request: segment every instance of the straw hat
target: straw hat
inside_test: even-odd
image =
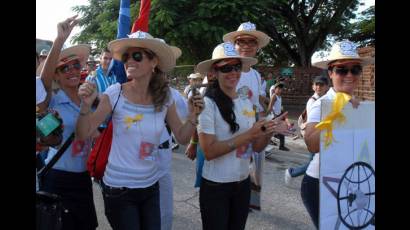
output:
[[[56,64],[56,69],[62,65],[71,61],[74,60],[78,59],[81,65],[81,66],[85,66],[85,64],[88,58],[91,51],[91,47],[89,45],[81,44],[80,45],[76,45],[62,50],[59,56],[57,66]],[[39,75],[42,70],[45,63],[46,62],[42,62],[37,69],[38,75]]]
[[[365,57],[361,57],[358,55],[357,48],[356,44],[350,41],[346,40],[343,41],[339,42],[338,42],[333,45],[331,51],[329,55],[325,60],[313,63],[312,65],[319,68],[324,69],[328,69],[328,64],[334,61],[339,60],[347,59],[352,60],[359,60],[363,66],[371,64],[375,63],[374,62],[374,58]]]
[[[234,43],[238,36],[243,35],[249,35],[257,38],[258,44],[258,49],[265,47],[269,42],[271,38],[266,34],[260,31],[257,31],[256,28],[255,24],[254,24],[250,22],[244,22],[246,23],[242,23],[236,31],[228,33],[223,36],[223,41],[225,42],[229,41],[233,43]]]
[[[193,73],[191,74],[186,78],[191,79],[202,79],[202,75],[199,73]]]
[[[196,71],[200,73],[205,74],[210,71],[211,68],[214,63],[224,59],[236,58],[241,60],[242,64],[242,71],[244,72],[249,71],[250,66],[251,66],[257,63],[257,59],[249,57],[243,57],[239,55],[235,49],[233,44],[230,42],[226,42],[220,44],[216,46],[212,54],[212,58],[208,60],[203,61],[198,64],[197,63]]]
[[[109,48],[113,54],[113,58],[117,60],[121,60],[122,55],[128,48],[132,47],[136,47],[145,48],[150,50],[154,52],[158,58],[158,68],[163,72],[167,72],[171,70],[175,67],[176,63],[177,50],[166,44],[164,40],[157,38],[155,38],[148,33],[142,31],[138,31],[129,35],[128,34],[128,38],[118,39],[110,42],[108,45]]]

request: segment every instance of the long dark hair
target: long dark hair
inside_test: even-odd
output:
[[[236,122],[236,116],[233,110],[234,106],[233,100],[227,95],[222,91],[217,80],[213,81],[215,82],[209,84],[206,90],[205,96],[208,97],[213,100],[216,104],[224,120],[229,124],[230,128],[230,130],[232,134],[239,130],[239,126]]]

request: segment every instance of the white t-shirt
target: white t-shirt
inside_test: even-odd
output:
[[[257,108],[257,112],[259,112],[264,111],[263,107],[260,105],[259,100],[259,95],[262,95],[261,78],[260,74],[254,69],[252,68],[251,67],[249,72],[241,72],[241,74],[240,79],[236,88],[237,90],[238,95],[242,93],[246,93],[247,92],[249,97],[251,101]]]
[[[159,153],[160,173],[160,177],[161,177],[170,172],[171,167],[172,155],[172,137],[168,132],[166,128],[165,128],[161,134],[160,143],[162,143],[168,140],[169,146],[169,148],[165,149],[159,149]],[[188,113],[188,108],[187,99],[181,95],[179,91],[175,89],[170,87],[171,94],[172,96],[172,100],[175,102],[177,113],[179,117],[183,122],[187,119],[189,112]]]
[[[330,88],[326,94],[314,102],[310,110],[311,111],[307,113],[307,123],[318,122],[322,121],[321,120],[321,101],[324,100],[333,100],[335,97],[336,93],[333,88]],[[308,167],[306,171],[306,174],[310,176],[315,178],[319,178],[319,172],[320,154],[314,154],[314,156]]]
[[[261,94],[262,96],[266,97],[266,91],[267,83],[265,79],[264,81],[261,77],[262,84],[261,82],[261,91],[262,89]]]
[[[233,134],[231,133],[229,125],[222,117],[216,104],[212,99],[205,97],[204,100],[205,104],[205,108],[199,116],[199,120],[198,133],[204,133],[214,135],[216,136],[217,140],[222,141],[226,140],[245,132],[250,128],[251,128],[255,121],[255,115],[250,111],[253,111],[253,105],[248,98],[241,98],[239,97],[233,100],[234,106],[234,112],[236,116],[236,122],[240,127],[238,131]],[[208,180],[216,182],[224,183],[241,181],[245,179],[249,176],[249,171],[250,155],[243,155],[243,158],[237,157],[237,148],[236,150],[209,161],[205,159],[203,167],[202,176]],[[254,150],[246,152],[251,154]]]
[[[42,81],[40,77],[37,76],[36,79],[36,104],[38,104],[42,102],[46,99],[47,93],[45,89]]]
[[[113,136],[111,148],[106,168],[103,179],[104,183],[113,187],[144,188],[151,186],[160,179],[160,175],[159,154],[158,147],[160,143],[160,138],[165,128],[165,118],[169,106],[174,103],[171,96],[161,112],[154,112],[154,105],[144,105],[131,103],[122,92],[112,117],[113,127]],[[117,99],[121,84],[117,83],[108,87],[104,94],[108,95],[112,109]]]
[[[274,115],[279,115],[281,113],[282,109],[282,100],[281,96],[274,94],[271,94],[271,98],[275,95],[276,97],[276,99],[272,107],[272,108]]]
[[[307,114],[310,112],[313,104],[319,97],[320,99],[320,96],[316,93],[310,98],[309,99],[306,106],[306,110]]]

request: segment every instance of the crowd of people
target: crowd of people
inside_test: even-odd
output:
[[[61,144],[74,134],[74,139],[61,157],[42,181],[38,189],[61,195],[64,208],[62,219],[63,229],[96,229],[98,225],[93,197],[92,180],[86,166],[87,159],[95,141],[111,119],[113,128],[113,137],[105,172],[99,183],[103,195],[105,214],[113,229],[172,229],[173,201],[173,185],[171,173],[172,143],[173,137],[179,144],[187,144],[186,154],[189,159],[196,160],[196,180],[194,186],[199,188],[199,202],[203,229],[244,229],[250,209],[260,210],[260,199],[265,149],[274,136],[280,140],[279,150],[287,151],[285,136],[293,135],[295,131],[287,118],[287,114],[282,105],[282,90],[287,84],[279,79],[275,82],[271,73],[262,78],[260,73],[252,67],[257,63],[256,54],[272,40],[251,22],[242,23],[237,30],[226,34],[222,37],[223,43],[216,45],[209,58],[196,64],[194,72],[188,76],[190,83],[182,93],[169,86],[168,74],[176,65],[176,61],[182,54],[179,48],[169,45],[162,39],[154,37],[147,32],[139,31],[129,34],[127,38],[113,40],[101,51],[99,66],[90,66],[86,79],[82,80],[81,71],[87,64],[91,50],[90,46],[81,44],[62,49],[74,26],[79,22],[75,16],[57,24],[57,37],[48,53],[42,52],[36,56],[38,68],[36,80],[37,113],[43,113],[50,110],[58,112],[63,124]],[[359,57],[351,41],[342,41],[334,44],[330,58],[326,61],[312,64],[327,71],[333,86],[329,88],[328,76],[319,76],[314,79],[312,87],[315,93],[308,101],[302,129],[304,138],[313,159],[299,170],[291,169],[286,170],[287,178],[304,175],[301,190],[301,196],[314,224],[318,228],[319,180],[319,131],[313,127],[320,121],[320,104],[323,99],[333,99],[337,91],[352,95],[364,65],[371,62]],[[36,153],[48,150],[43,164],[48,163],[56,153],[59,145],[50,144],[42,137],[36,142],[41,146]],[[120,78],[109,65],[115,60],[124,69],[127,79]],[[352,103],[357,107],[359,102],[352,98]]]

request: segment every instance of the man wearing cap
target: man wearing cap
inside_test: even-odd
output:
[[[100,64],[96,70],[94,75],[89,72],[88,78],[87,76],[86,81],[91,81],[95,83],[96,84],[98,93],[101,94],[111,85],[117,83],[117,79],[113,71],[108,72],[108,68],[112,59],[112,55],[110,51],[106,48],[104,48],[101,53],[100,58]]]
[[[192,94],[192,89],[194,85],[196,85],[201,84],[202,80],[202,75],[199,73],[192,73],[187,77],[189,81],[189,85],[184,89],[184,94],[188,99]]]
[[[298,122],[300,129],[300,136],[304,137],[306,125],[307,117],[307,113],[309,113],[311,109],[314,102],[321,97],[326,94],[329,88],[329,81],[327,77],[319,75],[315,77],[313,81],[312,88],[314,92],[313,96],[309,98],[305,109],[299,117]],[[303,175],[305,173],[310,161],[313,159],[313,154],[311,154],[311,158],[308,163],[298,167],[293,168],[293,167],[289,168],[285,170],[285,183],[288,187],[292,184],[293,178]]]
[[[250,22],[246,22],[241,24],[237,30],[226,34],[223,37],[223,41],[227,42],[228,41],[232,42],[235,46],[235,50],[239,53],[240,56],[254,58],[256,55],[258,50],[268,45],[271,38],[263,32],[256,30],[256,25]],[[259,114],[265,110],[263,108],[258,101],[264,100],[261,84],[261,77],[259,72],[252,68],[250,68],[246,73],[246,70],[241,73],[241,76],[236,88],[239,94],[246,94],[253,104],[257,114],[256,116],[258,120]],[[258,154],[254,154],[253,157],[256,167],[256,178],[251,177],[252,187],[251,185],[252,191],[250,207],[255,209],[260,210],[260,196],[261,186],[262,164],[265,157],[264,151],[262,151]]]
[[[356,44],[347,40],[344,40],[333,45],[330,53],[326,60],[317,62],[311,65],[323,69],[327,69],[333,85],[324,96],[315,101],[307,115],[307,122],[305,134],[305,142],[309,151],[314,154],[314,158],[309,164],[302,182],[301,191],[301,196],[304,204],[316,228],[318,228],[319,220],[319,188],[320,136],[321,129],[315,127],[321,120],[321,104],[322,100],[329,100],[334,102],[339,99],[348,99],[355,109],[359,104],[358,100],[353,98],[353,91],[357,88],[362,71],[363,66],[374,63],[374,58],[359,57],[356,48]]]

